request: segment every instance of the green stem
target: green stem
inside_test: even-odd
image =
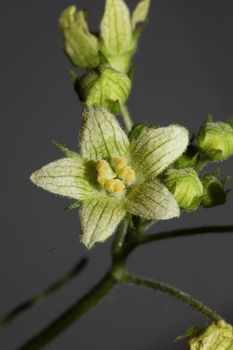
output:
[[[126,105],[123,105],[121,108],[121,114],[125,124],[126,128],[128,132],[131,131],[131,130],[133,126],[133,122],[128,109]]]
[[[116,237],[113,243],[112,250],[112,255],[114,256],[120,254],[121,251],[124,243],[125,237],[127,233],[128,224],[126,219],[123,219],[119,226],[117,231],[116,233]]]
[[[230,226],[211,226],[201,227],[195,228],[181,229],[170,231],[159,233],[152,234],[144,236],[142,236],[138,242],[139,246],[141,244],[145,244],[156,241],[161,240],[169,239],[173,238],[190,236],[203,234],[224,233],[233,233],[233,225],[228,225]]]
[[[134,285],[148,288],[168,294],[173,297],[187,304],[205,316],[209,318],[214,321],[218,321],[222,318],[213,311],[205,306],[205,305],[193,298],[189,295],[173,287],[163,283],[156,281],[135,276],[129,275],[125,275],[124,278],[124,282],[131,285]]]
[[[6,315],[0,320],[0,328],[1,330],[7,326],[18,316],[22,313],[26,312],[29,309],[35,305],[37,305],[41,303],[46,300],[49,296],[63,287],[72,280],[83,270],[86,265],[88,261],[85,257],[77,263],[73,269],[64,276],[43,291],[39,293],[25,302],[16,307]]]
[[[116,286],[117,282],[112,276],[109,272],[102,280],[95,285],[93,289],[80,300],[72,306],[54,321],[43,330],[41,332],[17,350],[36,350],[41,349],[55,338],[72,324],[80,318],[92,308],[101,300]]]

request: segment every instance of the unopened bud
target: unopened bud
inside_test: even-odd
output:
[[[221,122],[217,122],[207,121],[202,127],[197,139],[198,146],[202,152],[206,153],[211,160],[218,160],[216,161],[224,160],[228,158],[233,155],[233,128],[229,124]]]
[[[198,175],[196,171],[191,168],[187,168],[185,169],[171,169],[167,170],[164,176],[164,183],[170,192],[172,193],[181,209],[189,211],[194,211],[200,205],[201,197],[203,193],[203,187]]]
[[[194,328],[188,332],[189,342],[189,349],[192,350],[233,350],[233,327],[222,320],[219,321],[211,323],[207,328],[201,329]]]

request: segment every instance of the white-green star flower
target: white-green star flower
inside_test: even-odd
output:
[[[81,135],[80,150],[80,155],[73,152],[66,152],[67,158],[60,159],[43,167],[31,176],[31,180],[37,185],[48,191],[80,201],[82,205],[80,213],[81,227],[81,240],[89,249],[97,242],[103,242],[114,233],[117,226],[127,213],[147,219],[162,220],[178,217],[180,213],[179,207],[175,199],[165,186],[161,184],[157,177],[184,152],[188,144],[188,133],[186,129],[176,125],[160,128],[150,128],[131,143],[127,136],[118,123],[114,115],[99,106],[96,105],[85,109],[83,126]]]

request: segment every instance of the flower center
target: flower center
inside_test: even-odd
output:
[[[101,187],[105,189],[112,194],[121,192],[125,191],[126,187],[132,185],[135,180],[135,171],[129,166],[126,158],[122,157],[117,157],[112,159],[111,165],[104,159],[100,161],[96,164],[97,176],[97,181]]]

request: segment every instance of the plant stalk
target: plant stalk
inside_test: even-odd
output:
[[[149,288],[156,291],[160,291],[169,295],[187,304],[199,312],[206,317],[214,321],[219,321],[217,320],[223,319],[213,311],[200,302],[193,298],[189,295],[173,287],[163,283],[153,280],[143,278],[131,275],[125,275],[124,278],[124,282],[127,284],[134,285],[142,287]]]
[[[72,306],[54,321],[43,330],[25,344],[17,350],[37,350],[41,349],[69,327],[72,324],[80,318],[96,305],[116,286],[117,282],[112,276],[111,274],[107,273],[103,279],[95,285],[93,289],[80,300]]]
[[[133,122],[128,109],[126,105],[123,105],[121,108],[121,114],[125,124],[126,128],[128,132],[131,131],[131,130],[133,126]]]
[[[198,235],[205,234],[233,233],[233,225],[228,225],[230,226],[211,226],[192,228],[185,229],[181,229],[170,231],[160,233],[156,233],[142,236],[138,242],[139,245],[148,243],[160,240],[182,237]]]
[[[28,300],[24,302],[16,307],[2,318],[0,321],[0,330],[4,329],[7,326],[17,317],[32,307],[41,303],[46,300],[49,296],[56,292],[67,284],[72,280],[84,269],[87,264],[88,260],[84,258],[77,263],[73,269],[64,276],[58,280],[46,289]]]

